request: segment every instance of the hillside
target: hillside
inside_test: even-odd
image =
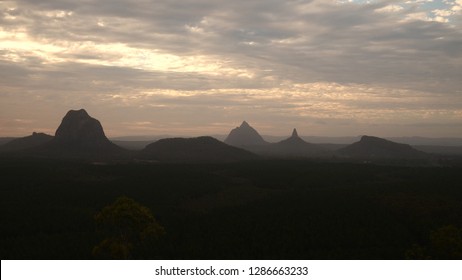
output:
[[[371,158],[394,159],[419,159],[427,157],[426,153],[419,151],[413,148],[407,144],[396,143],[388,140],[376,137],[370,136],[363,136],[360,141],[354,143],[341,149],[337,150],[337,154],[343,156],[351,158]]]
[[[330,153],[320,146],[315,144],[309,143],[305,141],[299,137],[296,129],[294,129],[291,136],[288,138],[279,142],[269,145],[267,151],[269,154],[274,155],[285,157],[313,157],[326,156]]]
[[[0,146],[0,152],[12,152],[24,150],[31,148],[36,147],[48,142],[53,139],[53,136],[45,134],[46,133],[39,133],[33,132],[33,134],[29,136],[18,138],[16,138],[10,141],[5,144]]]
[[[138,154],[144,159],[155,160],[169,162],[226,162],[257,159],[257,156],[250,152],[226,144],[214,138],[206,136],[193,138],[174,138],[162,139],[150,144]]]

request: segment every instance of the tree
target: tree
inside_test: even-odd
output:
[[[164,228],[156,221],[149,208],[142,205],[127,197],[119,197],[114,203],[103,208],[100,212],[95,215],[96,229],[99,234],[104,238],[99,244],[94,247],[93,254],[95,257],[107,259],[128,259],[133,258],[132,251],[150,241],[159,239],[165,232]]]
[[[431,232],[429,238],[429,246],[421,246],[414,244],[412,248],[406,251],[406,257],[409,259],[462,259],[462,229],[457,227],[453,225],[447,225],[439,228]]]
[[[436,259],[462,259],[462,229],[459,228],[453,225],[442,227],[436,230],[431,232],[430,236],[431,248],[431,252],[432,256]]]

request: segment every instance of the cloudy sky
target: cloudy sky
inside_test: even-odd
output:
[[[310,0],[129,0],[0,0],[0,136],[25,136],[37,131],[53,134],[68,109],[84,108],[103,123],[107,136],[168,134],[182,135],[225,134],[245,120],[263,134],[288,135],[295,126],[301,135],[322,136],[360,135],[395,136],[462,137],[462,0],[364,1]]]

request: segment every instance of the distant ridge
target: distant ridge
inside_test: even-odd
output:
[[[224,142],[227,144],[238,147],[254,146],[259,145],[264,145],[268,144],[256,130],[252,127],[244,120],[241,125],[231,130]]]
[[[256,155],[252,153],[224,143],[212,137],[206,136],[193,138],[174,138],[162,139],[150,144],[140,152],[140,156],[144,159],[157,160],[167,162],[227,162],[257,159]]]
[[[53,136],[42,133],[33,132],[33,134],[29,136],[14,139],[1,146],[0,147],[0,151],[3,152],[12,152],[19,151],[39,146],[50,141],[53,137]]]
[[[12,141],[13,140],[20,138],[18,137],[0,137],[0,146]]]
[[[446,156],[456,157],[462,155],[462,145],[456,145],[462,142],[462,138],[437,138],[411,137],[389,138],[418,143],[429,143],[433,145],[420,145],[413,147],[408,144],[397,143],[386,139],[371,136],[353,137],[324,137],[310,136],[301,138],[294,127],[290,137],[284,139],[280,136],[266,137],[277,143],[270,143],[264,140],[260,134],[245,121],[238,127],[232,129],[223,142],[211,137],[183,138],[171,138],[159,140],[155,145],[147,139],[159,139],[159,136],[119,137],[118,143],[128,149],[122,148],[109,140],[106,136],[100,122],[91,116],[83,109],[68,111],[56,131],[55,136],[35,132],[31,135],[19,138],[7,137],[0,138],[0,153],[4,156],[67,158],[99,159],[114,159],[131,160],[136,155],[152,158],[156,157],[176,161],[182,159],[196,161],[226,161],[240,159],[254,158],[258,155],[277,158],[325,158],[329,157],[333,159],[418,159],[433,160],[438,156],[444,156],[443,160],[448,160]],[[167,149],[163,151],[152,148],[162,145]],[[136,153],[149,145],[151,149],[144,149],[142,153]],[[350,146],[345,142],[358,140]],[[230,151],[230,146],[240,149]],[[131,139],[139,139],[143,140],[133,141],[127,141]],[[447,144],[439,147],[438,143]],[[224,139],[226,135],[222,135],[220,139]]]
[[[337,154],[348,157],[353,158],[365,158],[400,159],[416,159],[428,157],[426,153],[419,151],[411,147],[410,145],[393,142],[388,140],[376,137],[370,136],[363,136],[360,141],[354,143],[338,150]]]

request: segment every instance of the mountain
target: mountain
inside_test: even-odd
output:
[[[102,126],[100,122],[89,115],[83,108],[79,110],[71,110],[66,114],[57,130],[53,139],[41,146],[36,151],[41,155],[46,156],[69,157],[87,158],[108,157],[123,154],[125,150],[114,144],[106,137]]]
[[[271,144],[267,147],[266,152],[268,155],[272,155],[286,157],[316,157],[325,156],[329,155],[329,152],[323,148],[317,145],[309,143],[300,138],[298,134],[296,129],[294,129],[290,137],[277,143]]]
[[[410,145],[393,142],[388,140],[376,137],[370,136],[363,136],[359,141],[338,150],[337,149],[337,154],[347,157],[354,158],[364,158],[391,159],[416,159],[428,157],[426,153],[419,151],[411,147]]]
[[[190,138],[174,138],[162,139],[150,144],[140,152],[141,158],[146,159],[170,162],[229,162],[256,159],[258,157],[250,152],[231,146],[209,136],[202,136],[204,137]]]
[[[70,110],[63,119],[55,134],[55,142],[65,146],[68,146],[72,148],[88,148],[92,149],[97,148],[104,148],[111,143],[105,136],[101,123],[97,120],[89,116],[87,112],[83,109],[78,110]]]
[[[257,131],[253,128],[244,120],[240,126],[233,129],[231,131],[227,137],[224,142],[227,144],[238,147],[255,146],[260,145],[264,145],[268,144]]]
[[[17,137],[0,137],[0,146],[5,144],[15,139],[17,139]]]
[[[419,137],[415,136],[413,137],[393,137],[387,138],[392,141],[402,143],[408,144],[414,146],[462,146],[462,138],[439,138]]]
[[[14,139],[1,146],[0,147],[0,151],[5,152],[13,152],[28,149],[34,147],[36,147],[48,142],[52,139],[53,139],[53,136],[42,133],[38,133],[34,132],[32,135],[24,137]]]
[[[113,143],[125,149],[135,151],[139,151],[143,149],[148,145],[158,140],[142,141],[128,141],[116,140],[112,140]]]

